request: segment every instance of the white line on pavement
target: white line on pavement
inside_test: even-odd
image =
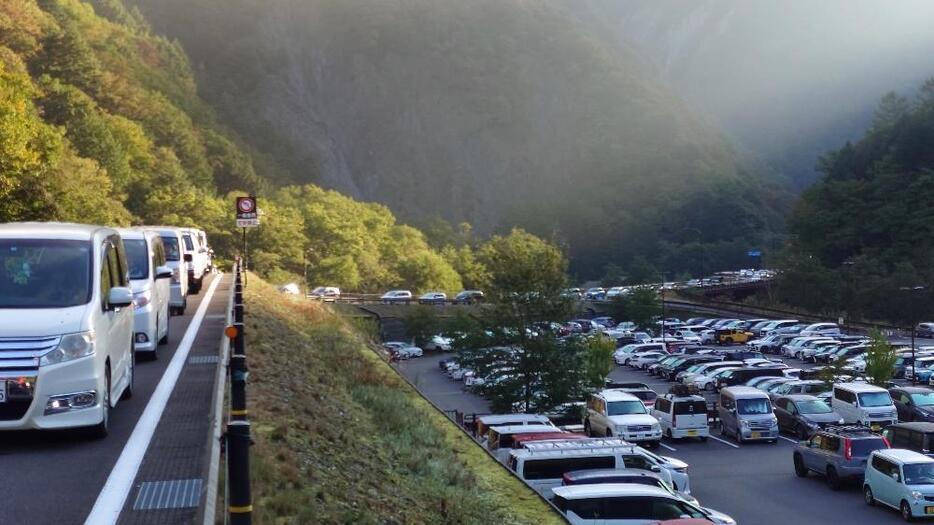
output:
[[[668,445],[667,445],[664,443],[659,443],[659,445],[671,451],[676,451],[677,449]]]
[[[213,280],[176,351],[133,430],[84,524],[95,525],[116,524],[165,407],[176,384],[214,293],[223,277],[219,276]]]
[[[798,442],[799,441],[795,440],[782,436],[779,436],[779,438],[794,444],[797,444]]]
[[[710,434],[710,439],[712,439],[721,443],[737,449],[741,448],[739,446],[735,444],[719,438],[715,436],[711,435]]]

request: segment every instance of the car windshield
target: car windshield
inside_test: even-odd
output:
[[[737,412],[742,415],[763,415],[772,413],[770,401],[764,398],[762,399],[743,399],[737,400]]]
[[[798,411],[802,414],[823,414],[832,412],[832,408],[824,402],[819,400],[807,400],[803,401],[798,401],[796,404]]]
[[[140,239],[138,240],[134,239],[132,240],[124,240],[125,251],[129,268],[129,278],[135,280],[149,278],[149,269],[150,261],[145,240]]]
[[[87,241],[54,240],[0,239],[0,308],[58,308],[83,304],[90,300],[91,283],[91,244]]]
[[[635,401],[619,401],[607,403],[607,414],[610,416],[639,414],[646,414],[646,409],[641,401],[633,400]]]
[[[180,261],[180,252],[178,238],[173,236],[162,236],[162,240],[164,245],[167,261]]]
[[[875,407],[888,406],[892,405],[891,397],[888,392],[864,392],[858,394],[859,401],[859,405],[863,407]]]
[[[926,393],[915,393],[910,396],[913,403],[917,406],[929,406],[934,405],[934,392],[930,392]]]
[[[934,463],[918,463],[916,464],[905,464],[903,468],[905,484],[909,485],[934,484]]]

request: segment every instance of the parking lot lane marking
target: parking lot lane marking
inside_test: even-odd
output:
[[[157,426],[171,394],[186,362],[192,345],[197,335],[209,305],[222,276],[217,276],[211,283],[185,333],[177,349],[133,430],[85,522],[85,525],[111,525],[116,523],[120,515]]]
[[[659,443],[659,445],[669,450],[670,451],[677,451],[677,449],[668,445],[667,445],[664,443]]]
[[[795,440],[782,436],[779,436],[780,439],[787,441],[793,444],[797,444],[798,442],[799,441]]]
[[[734,448],[739,449],[739,445],[732,443],[712,435],[709,435],[710,439],[712,439],[716,441]]]

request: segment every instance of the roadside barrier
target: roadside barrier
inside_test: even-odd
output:
[[[246,358],[243,290],[246,284],[245,274],[242,267],[242,259],[238,259],[235,264],[235,273],[233,311],[233,323],[227,330],[227,336],[232,340],[233,350],[228,365],[230,392],[230,407],[225,436],[227,462],[226,490],[228,505],[228,523],[235,525],[248,525],[252,523],[252,502],[250,472],[251,427],[248,418],[246,385],[249,373]]]

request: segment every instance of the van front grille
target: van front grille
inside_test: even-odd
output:
[[[48,352],[55,349],[60,343],[60,336],[24,338],[0,338],[0,371],[7,370],[37,370],[39,366],[39,359]]]

